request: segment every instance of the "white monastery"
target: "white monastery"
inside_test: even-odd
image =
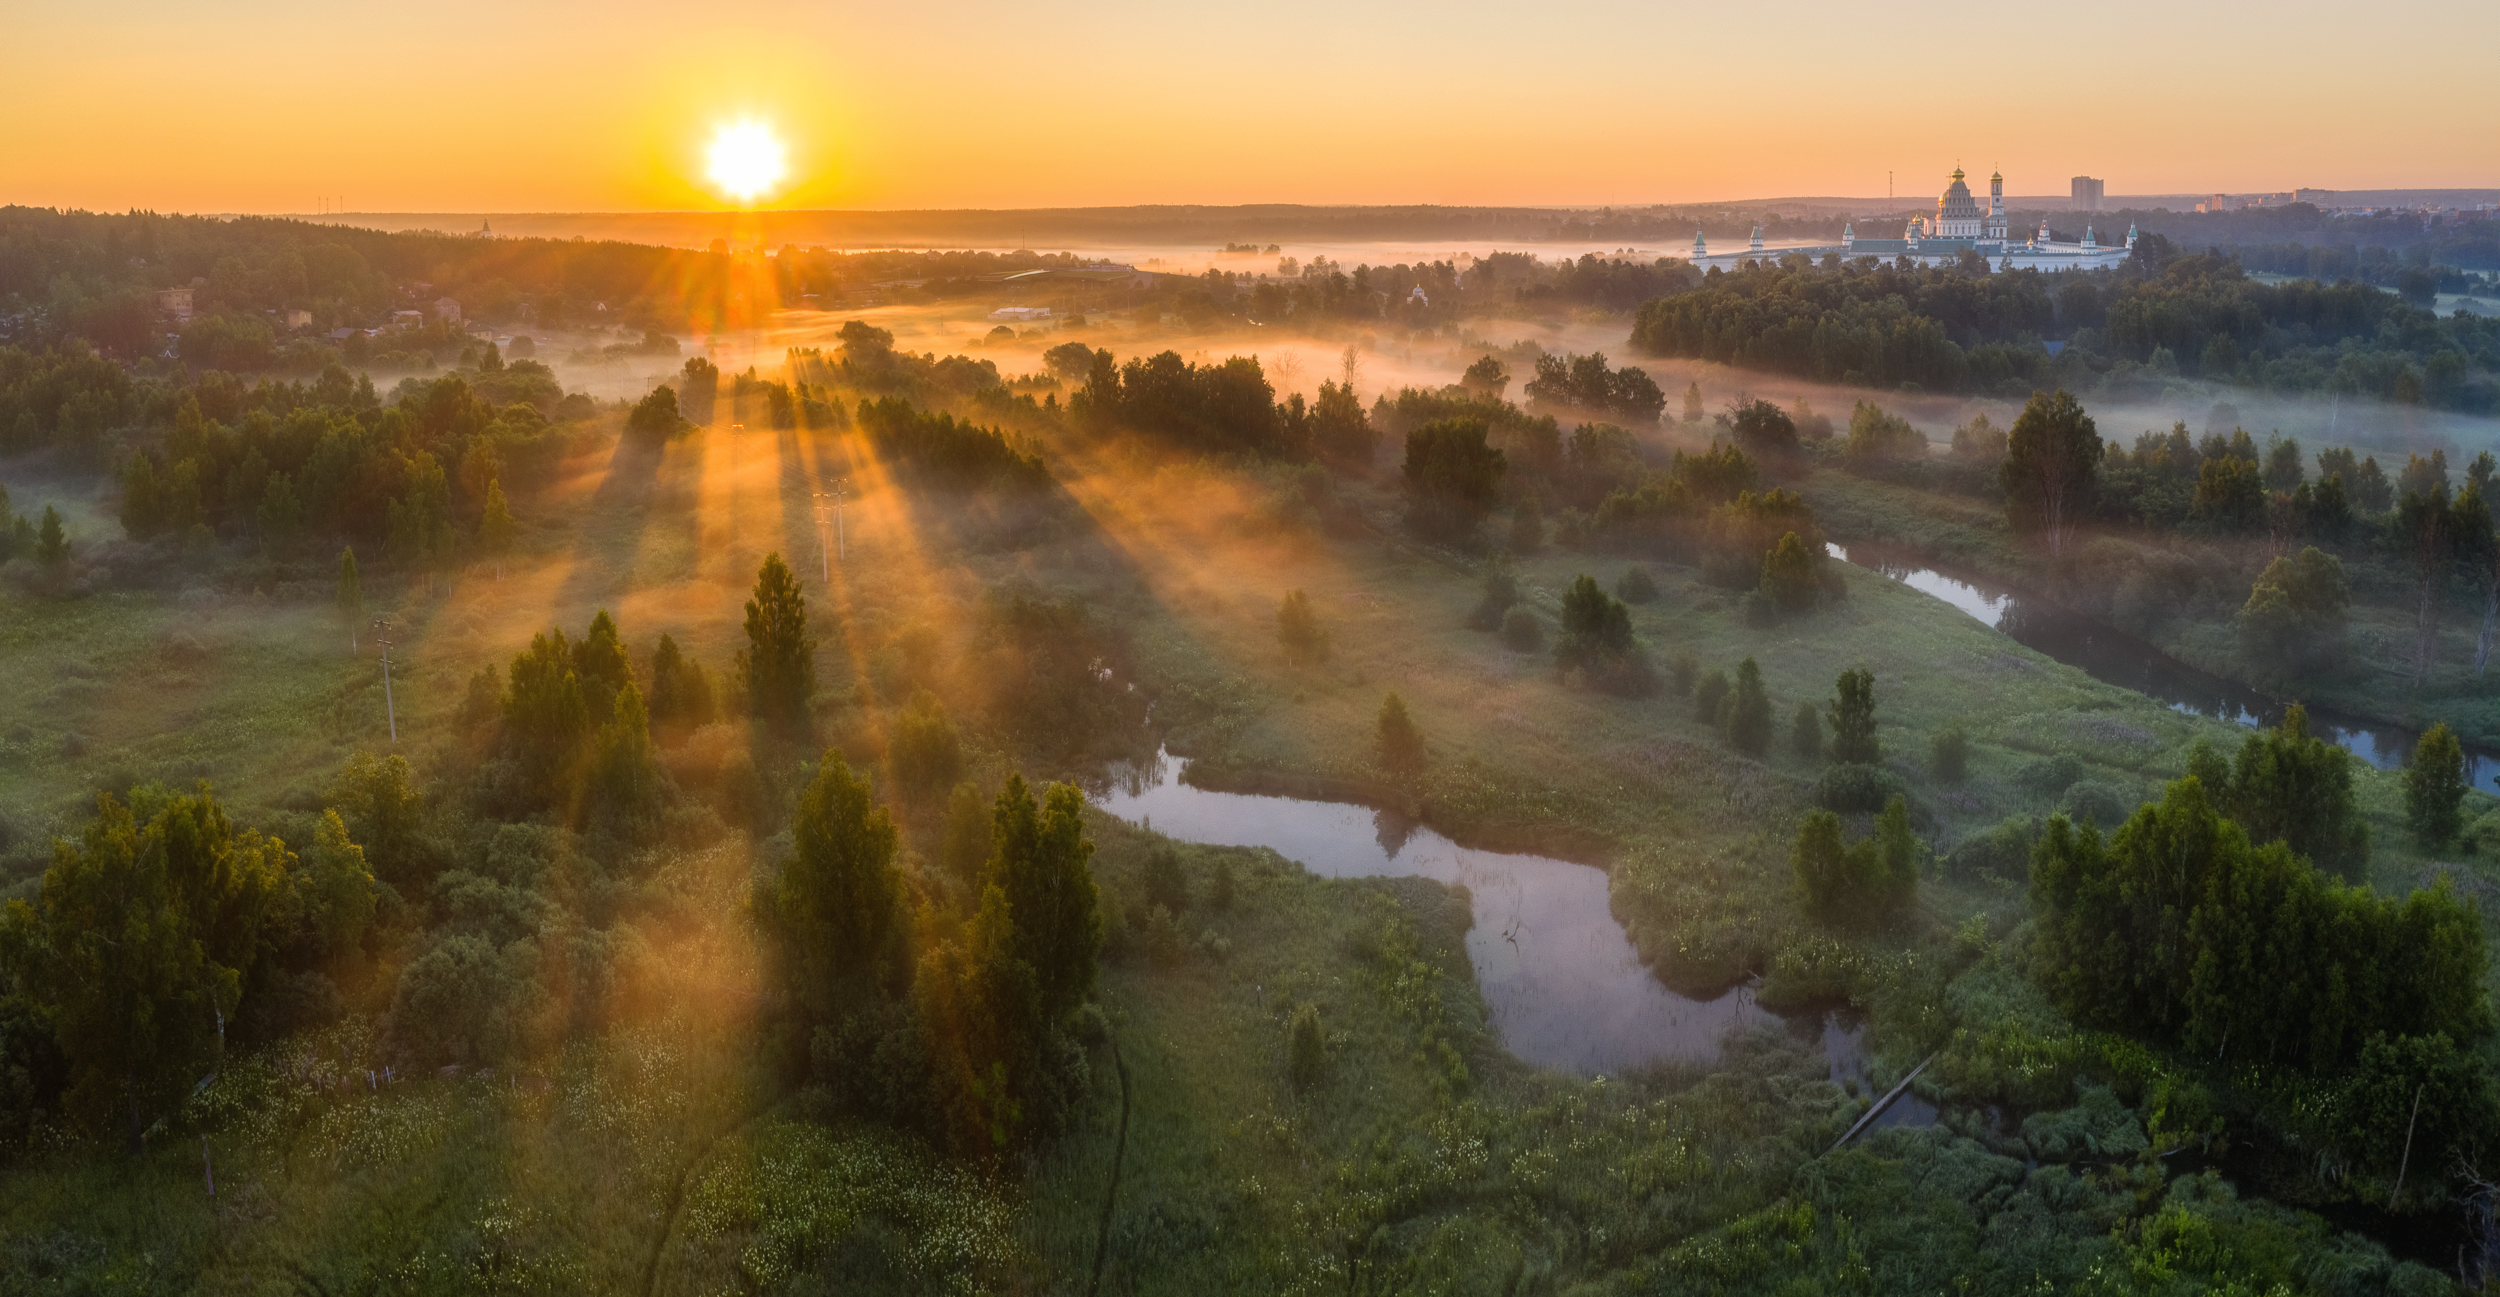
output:
[[[2009,235],[2002,174],[1991,174],[1989,206],[1982,212],[1957,166],[1938,202],[1935,218],[1913,217],[1898,240],[1855,237],[1853,224],[1846,224],[1839,244],[1764,248],[1760,224],[1755,225],[1749,246],[1741,252],[1712,253],[1698,230],[1690,259],[1696,268],[1734,270],[1752,262],[1770,266],[1791,254],[1802,254],[1818,262],[1832,255],[1849,262],[1865,256],[1892,263],[1904,257],[1921,266],[1956,265],[1967,251],[1982,256],[1993,270],[2031,269],[2045,271],[2111,269],[2123,263],[2131,253],[2138,234],[2131,224],[2123,244],[2102,245],[2088,223],[2080,242],[2052,242],[2045,219],[2037,233],[2017,243]]]

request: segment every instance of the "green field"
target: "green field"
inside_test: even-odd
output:
[[[1118,924],[1098,996],[1109,1033],[1091,1047],[1088,1116],[1027,1161],[961,1166],[874,1129],[816,1123],[753,1060],[758,998],[747,891],[788,849],[786,830],[607,863],[620,992],[612,1008],[498,1065],[365,1080],[391,1063],[371,993],[342,1024],[231,1065],[133,1159],[49,1121],[0,1180],[0,1290],[36,1292],[1091,1292],[1126,1068],[1129,1117],[1101,1292],[1604,1292],[2443,1292],[2438,1276],[2216,1178],[2151,1096],[2190,1067],[2073,1031],[2020,976],[2021,884],[1944,859],[1963,840],[2092,783],[2130,807],[2181,771],[2191,742],[2240,733],[2088,679],[1879,574],[1843,568],[1844,600],[1766,627],[1687,567],[1653,564],[1661,596],[1632,615],[1655,662],[1760,663],[1780,735],[1763,761],[1738,756],[1671,691],[1635,701],[1558,686],[1549,658],[1466,628],[1478,560],[1404,539],[1386,488],[1346,484],[1367,525],[1333,534],[1279,519],[1289,478],[1224,464],[1114,472],[1069,454],[1067,513],[1003,542],[937,499],[883,485],[864,496],[832,591],[804,564],[819,643],[818,736],[860,766],[875,765],[893,708],[924,682],[954,703],[985,784],[1015,765],[977,706],[978,608],[1000,587],[1070,594],[1130,637],[1161,738],[1217,782],[1284,773],[1376,782],[1368,745],[1383,692],[1403,694],[1433,757],[1412,792],[1432,825],[1465,842],[1539,849],[1610,869],[1614,909],[1670,985],[1705,992],[1757,975],[1765,1004],[1800,1010],[1850,1002],[1870,1017],[1876,1085],[1942,1051],[1918,1087],[1947,1117],[1825,1154],[1870,1096],[1832,1083],[1811,1038],[1770,1027],[1732,1041],[1719,1065],[1597,1079],[1527,1069],[1489,1039],[1461,945],[1467,907],[1430,883],[1318,879],[1267,852],[1183,849],[1192,898],[1172,940],[1131,918],[1151,835],[1096,815],[1097,871]],[[0,591],[0,787],[11,895],[33,889],[53,835],[74,833],[96,788],[213,780],[241,820],[297,836],[352,752],[387,747],[377,663],[348,655],[327,559],[172,558],[198,570],[73,599]],[[438,800],[455,796],[475,755],[456,718],[467,678],[545,629],[614,608],[639,664],[662,629],[718,671],[740,640],[738,603],[764,549],[815,557],[791,467],[829,447],[721,443],[717,432],[656,459],[597,453],[536,505],[522,561],[408,590],[371,582],[366,603],[395,612],[400,743]],[[1788,752],[1787,717],[1858,665],[1874,671],[1885,754],[1935,855],[1910,914],[1875,932],[1827,932],[1799,911],[1786,852],[1820,764]],[[2384,891],[2453,875],[2492,911],[2486,864],[2424,859],[2407,846],[2393,776],[2360,776]],[[1552,630],[1562,588],[1583,571],[1611,586],[1628,559],[1548,548],[1519,559],[1527,600]],[[1274,621],[1287,589],[1307,590],[1334,645],[1324,663],[1288,663]],[[1283,1065],[1287,1017],[1308,1002],[1328,1032],[1324,1079],[1297,1095]],[[1928,738],[1954,718],[1976,739],[1969,779],[1948,787],[1926,770]],[[2329,1206],[2338,1192],[2279,1178],[2280,1195]],[[932,823],[911,819],[912,865],[935,851]],[[1229,907],[1209,901],[1219,860],[1237,881]],[[1992,1125],[1981,1104],[2029,1100]],[[2039,769],[2077,774],[2043,792]]]

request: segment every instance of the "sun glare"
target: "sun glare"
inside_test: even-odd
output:
[[[772,192],[784,179],[787,173],[786,149],[767,123],[749,119],[721,124],[707,148],[707,175],[723,194],[741,203],[750,203]]]

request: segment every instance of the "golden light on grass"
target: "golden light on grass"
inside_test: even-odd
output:
[[[707,177],[723,195],[741,204],[751,204],[775,192],[788,177],[788,156],[786,147],[767,122],[750,118],[720,124],[705,151]]]

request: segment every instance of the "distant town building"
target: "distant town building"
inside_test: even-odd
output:
[[[2131,226],[2122,244],[2102,245],[2088,223],[2080,242],[2053,241],[2045,220],[2036,235],[2021,242],[2011,240],[2001,172],[1990,177],[1990,199],[1982,210],[1965,182],[1965,173],[1957,167],[1938,202],[1936,217],[1913,217],[1898,240],[1856,237],[1853,223],[1846,224],[1839,244],[1765,248],[1758,223],[1744,252],[1713,254],[1698,230],[1690,260],[1696,268],[1734,270],[1749,264],[1773,264],[1781,258],[1798,253],[1818,262],[1835,255],[1845,262],[1867,257],[1889,262],[1905,258],[1920,266],[1958,265],[1966,254],[1976,254],[1996,270],[2033,269],[2047,271],[2112,268],[2123,263],[2132,251],[2138,232]]]
[[[2196,204],[2194,211],[2198,213],[2219,213],[2235,210],[2238,206],[2229,195],[2217,193]]]
[[[454,299],[447,297],[438,298],[433,304],[434,314],[438,319],[448,323],[459,323],[463,318],[460,304]]]
[[[1002,307],[989,313],[988,318],[999,321],[1012,321],[1027,322],[1048,319],[1052,314],[1051,308],[1043,307]]]
[[[396,326],[414,328],[422,326],[425,318],[424,312],[416,310],[400,310],[392,313],[392,324]]]
[[[2096,213],[2101,207],[2105,190],[2105,180],[2086,176],[2075,176],[2070,179],[2070,202],[2075,209]]]
[[[281,312],[281,317],[286,327],[293,329],[308,327],[312,321],[312,314],[306,309],[291,308]]]
[[[2334,206],[2338,200],[2339,191],[2309,188],[2297,188],[2292,192],[2295,202],[2310,203],[2323,208]]]
[[[195,291],[189,286],[161,290],[156,293],[156,306],[161,314],[168,315],[180,321],[187,321],[194,312],[193,296]]]

